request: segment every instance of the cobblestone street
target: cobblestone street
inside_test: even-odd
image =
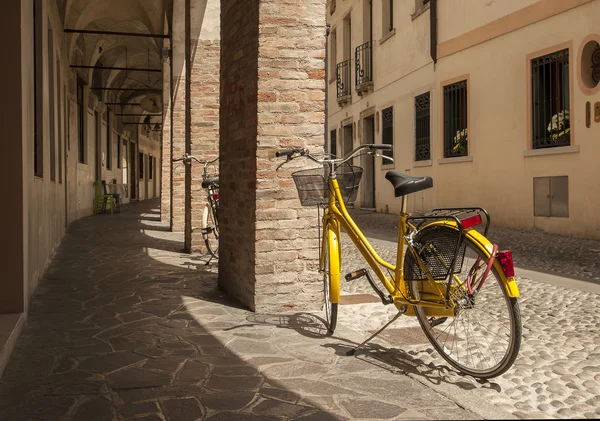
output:
[[[448,370],[443,360],[436,355],[414,318],[401,318],[383,334],[378,343],[385,348],[393,347],[398,354],[383,361],[391,370],[398,367],[414,378],[455,400],[462,406],[482,415],[482,408],[489,404],[504,412],[506,417],[529,418],[598,418],[600,414],[600,304],[599,296],[600,262],[600,241],[583,240],[540,233],[525,233],[507,229],[492,228],[489,237],[503,247],[514,249],[516,270],[521,296],[519,300],[523,325],[523,340],[520,353],[512,369],[504,375],[489,382],[478,382]],[[353,210],[352,215],[384,259],[394,262],[397,230],[396,216]],[[380,302],[341,306],[339,319],[342,324],[364,329],[364,333],[377,331],[395,312],[393,306],[383,307]],[[529,266],[552,273],[558,268],[564,276],[587,277],[587,283],[580,283],[585,290],[543,283],[546,273],[538,273],[537,280],[519,276],[521,266]],[[345,235],[342,241],[344,256],[342,274],[365,266],[363,259],[355,250],[349,239]],[[350,297],[369,293],[375,302],[375,295],[365,280],[343,283],[344,293]],[[561,246],[564,253],[558,253]]]

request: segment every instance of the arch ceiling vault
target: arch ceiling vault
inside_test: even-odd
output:
[[[92,91],[105,103],[137,104],[150,93],[160,94],[162,87],[162,52],[166,37],[169,33],[168,22],[172,12],[173,0],[55,0],[64,25],[70,64],[76,67],[78,75],[89,84],[91,88],[106,88]],[[141,113],[144,111],[137,105],[126,106],[120,105],[114,108],[117,112],[132,113]],[[118,34],[138,34],[141,36],[122,35]]]

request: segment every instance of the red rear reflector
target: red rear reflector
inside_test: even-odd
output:
[[[477,215],[472,216],[463,220],[461,220],[462,228],[465,229],[472,228],[470,227],[476,226],[482,223],[482,220],[481,215],[477,214]]]
[[[513,260],[512,251],[508,250],[509,251],[501,251],[496,254],[500,262],[507,277],[514,277],[514,265]]]
[[[213,194],[212,196],[214,200],[219,200],[219,194]]]

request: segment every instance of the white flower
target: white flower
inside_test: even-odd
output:
[[[564,110],[556,114],[552,117],[551,121],[548,126],[547,131],[551,132],[561,131],[565,129],[566,123],[570,121],[570,114],[569,110]]]

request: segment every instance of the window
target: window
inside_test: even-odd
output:
[[[394,0],[382,0],[382,9],[383,7],[382,14],[382,28],[383,32],[382,35],[384,36],[388,34],[394,30],[394,20],[393,16],[394,12],[394,8],[393,6]]]
[[[468,144],[467,89],[467,81],[464,80],[444,87],[443,91],[444,95],[444,158],[468,156]]]
[[[142,179],[144,178],[144,155],[141,151],[139,154],[138,162],[139,170],[139,178]]]
[[[569,50],[565,49],[557,52],[533,59],[531,63],[532,79],[532,148],[537,149],[570,145],[570,131]]]
[[[431,159],[430,148],[430,92],[415,97],[415,161],[426,161]]]
[[[85,155],[86,151],[85,144],[85,124],[84,126],[85,118],[84,91],[84,86],[82,81],[78,78],[77,87],[77,120],[78,128],[77,126],[78,134],[78,157],[79,163],[86,163]]]
[[[153,158],[150,154],[148,157],[148,179],[151,180],[153,179]]]
[[[568,176],[555,176],[553,177],[534,177],[534,216],[555,217],[569,217],[568,196]]]
[[[44,108],[43,104],[44,100],[43,95],[43,54],[42,50],[43,44],[43,38],[42,34],[43,28],[43,23],[41,18],[42,12],[42,0],[35,0],[34,3],[34,62],[34,146],[34,175],[38,177],[43,177],[43,116]]]
[[[56,61],[57,77],[56,85],[57,99],[57,111],[58,133],[58,142],[57,146],[58,152],[58,180],[61,185],[63,181],[63,142],[64,134],[63,117],[64,119],[62,103],[63,99],[61,86],[62,74],[61,70],[60,61]]]
[[[55,101],[55,79],[54,56],[54,39],[50,21],[48,21],[48,37],[47,41],[48,47],[48,89],[49,99],[49,144],[50,148],[49,153],[50,157],[50,180],[54,182],[56,181],[56,135],[55,130],[56,126],[55,115],[56,106]]]
[[[122,168],[122,153],[121,138],[119,134],[117,137],[117,168],[120,169]]]
[[[382,110],[382,143],[394,146],[393,145],[393,107],[389,107]],[[393,158],[393,150],[388,151],[383,151],[383,155],[388,157]],[[392,162],[384,159],[383,162],[384,164],[388,164]]]
[[[333,157],[337,156],[337,133],[335,129],[330,131],[330,155]]]
[[[106,118],[107,122],[106,127],[107,132],[106,133],[106,168],[109,170],[113,169],[112,168],[112,136],[110,122],[110,110],[107,110],[106,114]]]

